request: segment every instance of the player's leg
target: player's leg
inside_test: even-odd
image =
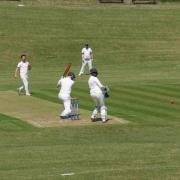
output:
[[[95,108],[92,113],[91,116],[91,120],[94,121],[95,121],[96,117],[97,119],[97,115],[100,111],[100,106],[99,105],[98,98],[96,96],[92,96],[92,98],[95,104]]]
[[[28,77],[27,76],[23,76],[22,79],[24,86],[25,90],[25,94],[28,96],[30,96],[30,95],[28,87]]]
[[[93,120],[95,120],[97,117],[97,115],[100,111],[100,106],[95,106],[95,108],[92,113],[91,118]]]
[[[71,113],[71,99],[67,98],[69,99],[65,99],[64,102],[64,108],[65,108],[63,112],[62,116],[69,117],[69,116]]]
[[[106,122],[107,120],[107,106],[106,108],[104,100],[104,96],[102,93],[99,97],[100,109],[100,111],[102,122]]]
[[[63,101],[64,109],[60,115],[61,118],[68,118],[68,117],[71,113],[71,101],[70,97],[65,96],[67,95],[60,94],[58,95],[59,99]]]
[[[88,62],[88,67],[90,72],[90,69],[92,69],[92,62],[91,58]]]
[[[79,73],[79,76],[83,74],[84,72],[85,67],[87,63],[87,61],[82,61],[82,65]]]
[[[105,106],[101,106],[101,109],[100,110],[102,122],[106,122],[107,120],[107,107]]]
[[[60,94],[59,92],[58,96],[59,100],[61,100],[63,102],[64,110],[60,113],[59,117],[60,116],[62,119],[63,117],[65,113],[64,114],[65,108],[64,101],[65,99],[63,95],[64,94]]]
[[[21,86],[18,88],[17,89],[18,94],[20,95],[22,91],[24,88],[23,84],[22,86]]]

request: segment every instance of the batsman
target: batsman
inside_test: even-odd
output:
[[[101,118],[103,123],[107,122],[107,107],[105,105],[104,98],[105,98],[109,97],[108,91],[108,87],[105,86],[101,84],[101,83],[97,77],[98,76],[98,72],[96,68],[93,68],[89,70],[91,75],[88,81],[88,83],[90,90],[90,94],[95,103],[95,108],[92,113],[91,118],[92,122],[96,121],[97,115],[99,112],[101,116]]]
[[[68,72],[71,66],[71,64],[69,64],[65,70],[63,75],[59,80],[57,84],[57,87],[61,87],[58,95],[58,98],[63,101],[64,109],[62,113],[60,114],[60,118],[62,119],[66,119],[70,117],[72,112],[71,105],[71,93],[72,87],[74,84],[75,78],[75,74],[72,72]]]

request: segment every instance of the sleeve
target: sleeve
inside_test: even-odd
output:
[[[84,47],[81,51],[82,54],[84,54]]]
[[[102,88],[103,86],[99,80],[99,79],[96,78],[96,83],[98,87]]]
[[[90,47],[90,53],[92,53],[92,49]]]
[[[20,68],[21,66],[21,62],[19,62],[17,66],[17,68]]]
[[[57,84],[58,85],[60,86],[62,81],[62,77],[61,80],[60,78]]]

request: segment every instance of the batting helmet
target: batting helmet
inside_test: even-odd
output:
[[[75,74],[72,72],[68,72],[68,76],[70,76],[72,80],[76,78]]]

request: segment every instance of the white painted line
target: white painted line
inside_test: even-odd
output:
[[[18,7],[24,7],[24,4],[18,4]]]
[[[118,118],[114,117],[112,119],[123,124],[126,124],[130,122],[122,118]]]
[[[64,176],[71,176],[75,174],[76,173],[64,173],[60,175]]]

